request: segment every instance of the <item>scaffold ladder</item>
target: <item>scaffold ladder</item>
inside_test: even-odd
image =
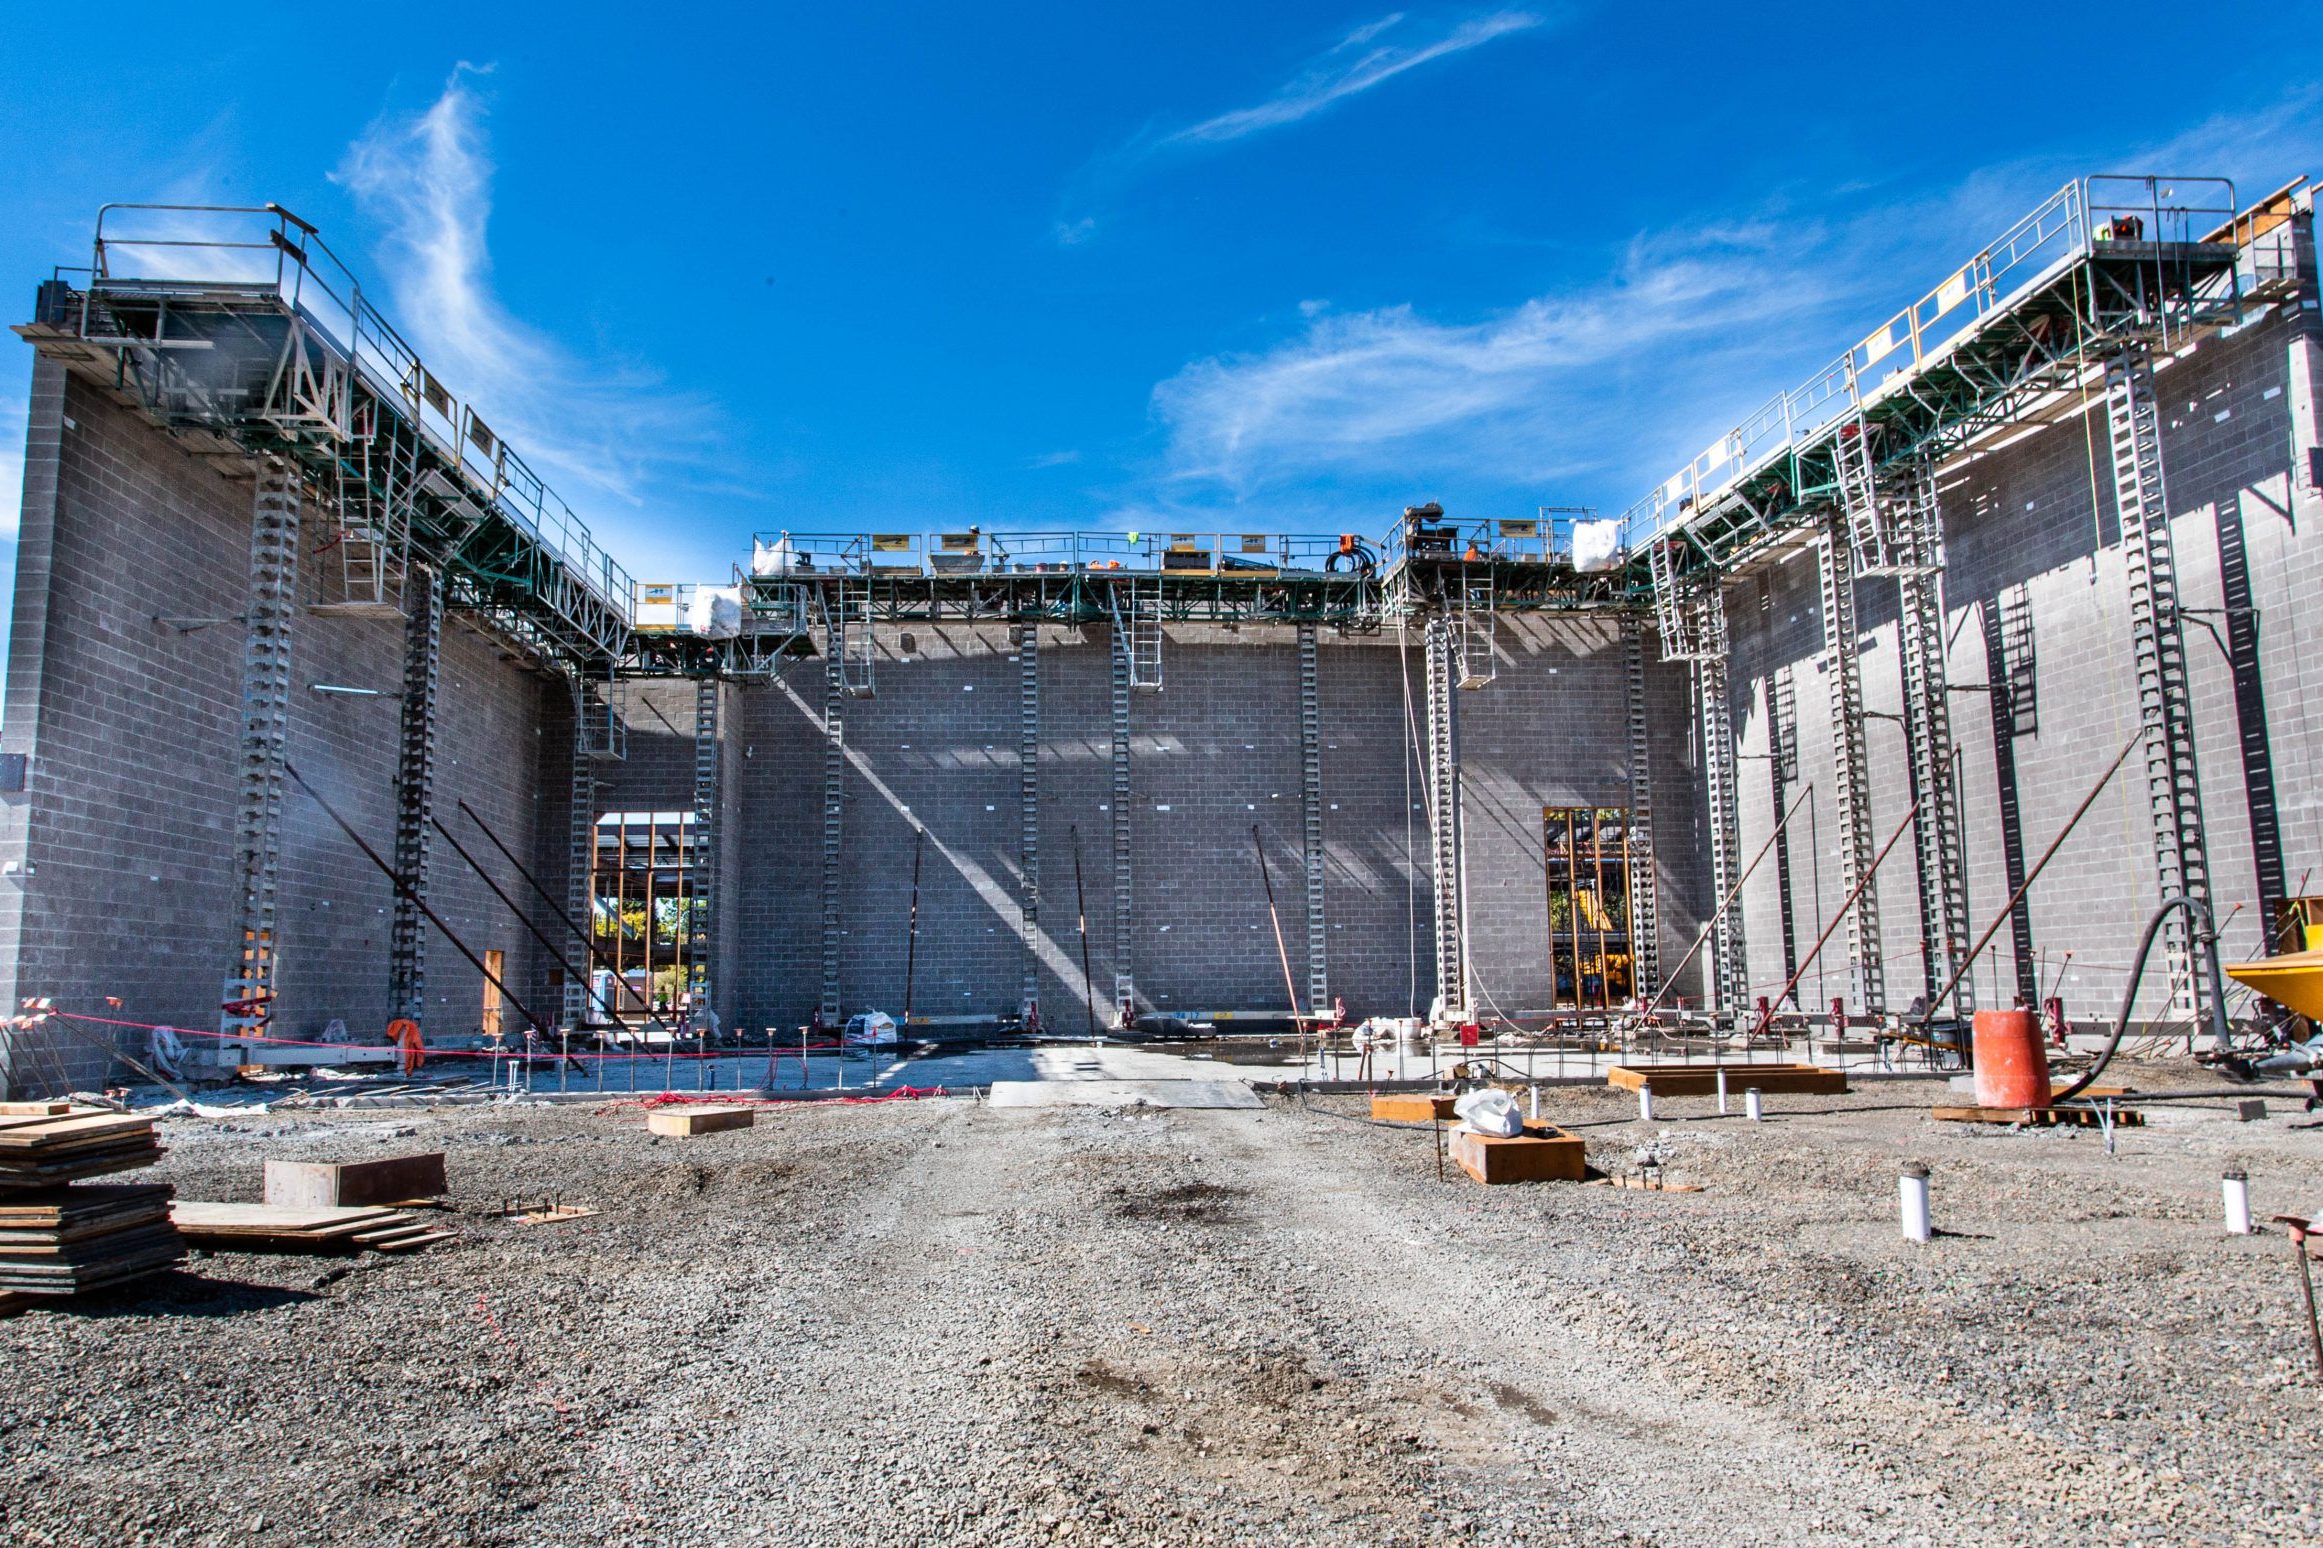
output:
[[[819,590],[817,596],[824,613],[827,654],[835,665],[838,687],[851,698],[875,697],[874,657],[875,643],[872,625],[871,580],[867,577],[843,576],[832,590]]]
[[[1772,842],[1785,982],[1795,981],[1799,974],[1795,902],[1788,829],[1780,826],[1780,814],[1788,808],[1788,786],[1798,778],[1798,728],[1795,678],[1790,664],[1778,665],[1767,680],[1769,731],[1770,810],[1778,815]],[[1795,986],[1790,1002],[1797,1006]]]
[[[1723,900],[1733,890],[1740,872],[1738,774],[1728,672],[1728,629],[1723,588],[1714,577],[1693,589],[1688,599],[1689,627],[1698,649],[1693,659],[1694,685],[1703,739],[1703,766],[1711,845],[1714,896]],[[1740,1020],[1748,1004],[1748,964],[1740,904],[1720,912],[1713,928],[1712,945],[1719,1010]]]
[[[1133,687],[1129,639],[1118,604],[1113,611],[1111,643],[1111,779],[1110,804],[1113,886],[1114,1007],[1117,1011],[1132,1000],[1134,993],[1133,960],[1131,781],[1131,710]]]
[[[1465,1020],[1469,1008],[1464,923],[1464,878],[1462,874],[1460,771],[1456,706],[1456,644],[1450,624],[1440,617],[1429,620],[1425,640],[1426,679],[1425,696],[1428,812],[1431,846],[1433,935],[1438,991],[1435,1019],[1442,1023]]]
[[[694,731],[694,818],[686,868],[689,935],[689,975],[698,980],[690,985],[696,1007],[710,1007],[714,1001],[716,942],[718,938],[721,789],[720,729],[722,684],[713,676],[697,679]]]
[[[1019,883],[1022,948],[1021,1011],[1037,1012],[1040,986],[1038,946],[1040,923],[1041,860],[1039,838],[1039,746],[1040,742],[1039,631],[1035,623],[1020,623],[1017,640],[1020,693],[1020,824]]]
[[[1494,645],[1495,621],[1495,586],[1490,568],[1463,578],[1453,625],[1459,687],[1466,689],[1482,688],[1494,681],[1497,666]]]
[[[1874,1017],[1885,1012],[1884,959],[1876,880],[1871,874],[1874,850],[1854,579],[1849,549],[1840,534],[1827,523],[1817,538],[1817,556],[1829,694],[1842,894],[1857,893],[1846,924],[1854,1009]]]
[[[444,590],[440,572],[430,568],[413,575],[414,585],[408,586],[396,792],[398,804],[394,857],[395,870],[406,886],[394,898],[391,921],[391,1004],[396,1015],[424,1024],[426,921],[419,902],[427,896],[433,785],[435,771]]]
[[[1116,631],[1124,642],[1131,689],[1142,692],[1159,692],[1163,686],[1162,584],[1157,576],[1132,576],[1112,593]]]
[[[243,669],[237,831],[239,960],[224,986],[221,1033],[261,1031],[271,1013],[277,966],[275,951],[281,832],[285,796],[293,617],[296,607],[301,496],[295,473],[285,463],[269,458],[261,461],[254,498],[250,580]]]
[[[626,722],[615,700],[616,685],[609,676],[603,683],[578,678],[576,688],[577,731],[583,756],[608,761],[624,761],[626,756]]]
[[[1936,479],[1929,460],[1915,459],[1894,503],[1904,526],[1894,551],[1899,591],[1899,637],[1906,740],[1913,800],[1920,806],[1914,823],[1925,996],[1931,999],[1950,981],[1969,944],[1965,849],[1952,753],[1943,584],[1944,542]],[[1958,1014],[1968,1016],[1975,1010],[1972,976],[1961,974],[1955,990]]]
[[[837,1027],[840,1015],[841,872],[846,761],[844,731],[848,695],[841,660],[836,654],[826,658],[823,728],[825,745],[824,758],[821,890],[822,922],[820,1008],[826,1026]]]
[[[1682,539],[1672,536],[1653,540],[1648,546],[1651,594],[1662,661],[1693,660],[1700,650],[1691,630],[1691,615],[1684,603],[1676,570],[1676,546]]]
[[[1630,814],[1627,849],[1633,991],[1640,998],[1650,998],[1660,989],[1657,872],[1653,841],[1653,811],[1650,726],[1646,693],[1644,644],[1639,619],[1625,613],[1620,625],[1624,667]]]
[[[2143,345],[2110,354],[2105,361],[2106,405],[2116,500],[2122,535],[2160,896],[2187,896],[2207,906],[2210,892],[2190,689],[2150,358]],[[2173,913],[2166,938],[2173,981],[2183,986],[2175,1008],[2191,1014],[2201,1011],[2183,915]]]
[[[1297,625],[1302,782],[1302,824],[1307,920],[1308,1006],[1319,1016],[1329,1004],[1328,947],[1319,688],[1318,629],[1310,620]]]

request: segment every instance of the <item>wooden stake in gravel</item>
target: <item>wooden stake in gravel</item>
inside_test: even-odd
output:
[[[2274,1221],[2286,1226],[2300,1278],[2319,1380],[2323,1380],[2323,1321],[2318,1321],[2318,1311],[2306,1245],[2311,1221],[2302,1217],[2276,1215]]]

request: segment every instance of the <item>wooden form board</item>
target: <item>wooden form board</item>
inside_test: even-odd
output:
[[[1635,1091],[1649,1083],[1656,1097],[1716,1095],[1719,1069],[1724,1069],[1729,1097],[1738,1101],[1745,1090],[1754,1087],[1764,1094],[1844,1094],[1848,1088],[1844,1072],[1812,1065],[1771,1063],[1730,1065],[1676,1064],[1616,1065],[1607,1072],[1608,1086]]]
[[[1462,1127],[1452,1130],[1447,1151],[1453,1161],[1479,1183],[1492,1184],[1544,1181],[1581,1181],[1587,1172],[1586,1145],[1580,1138],[1548,1124],[1528,1124],[1525,1135],[1504,1138],[1481,1135]]]
[[[445,1155],[439,1151],[355,1162],[266,1161],[264,1173],[265,1203],[286,1206],[377,1206],[439,1196],[447,1190]]]
[[[662,1108],[648,1112],[648,1129],[653,1134],[674,1137],[683,1137],[727,1130],[753,1127],[756,1109],[748,1106],[714,1106],[694,1105]]]
[[[2022,1107],[1940,1106],[1933,1109],[1931,1116],[1938,1121],[1966,1122],[2043,1127],[2059,1126],[2102,1127],[2104,1116],[2098,1109],[2086,1107]],[[2125,1108],[2112,1112],[2111,1121],[2119,1126],[2144,1126],[2143,1113]]]
[[[1455,1095],[1447,1093],[1376,1093],[1371,1100],[1370,1116],[1375,1120],[1429,1122],[1437,1119],[1450,1120],[1454,1117]]]

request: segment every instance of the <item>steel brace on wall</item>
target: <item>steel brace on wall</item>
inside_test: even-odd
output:
[[[243,665],[237,832],[238,896],[237,920],[238,970],[224,985],[221,1031],[229,1034],[262,1031],[271,1012],[276,980],[276,924],[282,816],[285,796],[293,618],[296,607],[301,496],[294,472],[280,461],[265,458],[260,465],[254,502],[249,596]]]
[[[1318,1014],[1323,1014],[1330,1000],[1327,963],[1328,939],[1325,906],[1325,854],[1322,791],[1318,645],[1317,626],[1310,621],[1297,625],[1299,664],[1299,718],[1302,764],[1302,825],[1308,941],[1308,1006]]]
[[[1040,925],[1039,770],[1040,714],[1038,625],[1027,621],[1019,625],[1018,646],[1020,690],[1020,816],[1019,888],[1023,955],[1020,1009],[1028,1014],[1037,1014],[1040,987],[1038,946]]]
[[[1951,980],[1970,943],[1965,852],[1950,722],[1943,583],[1944,541],[1934,468],[1927,458],[1911,461],[1892,500],[1895,566],[1899,590],[1899,636],[1905,727],[1912,799],[1920,804],[1915,840],[1925,997],[1930,1001]],[[1966,1017],[1976,1009],[1971,976],[1962,974],[1954,992],[1958,1014]]]
[[[1646,695],[1643,631],[1637,617],[1625,615],[1620,624],[1624,669],[1629,793],[1628,888],[1633,966],[1633,993],[1642,998],[1651,998],[1660,988],[1657,890],[1658,880],[1653,841],[1652,783],[1650,765],[1651,746]]]
[[[394,865],[407,890],[397,892],[391,920],[391,1003],[396,1015],[424,1024],[426,923],[419,902],[427,896],[444,596],[441,573],[431,567],[407,570],[404,601],[409,610],[405,631],[399,755],[396,783],[398,805]]]
[[[1874,1017],[1885,1013],[1884,963],[1876,877],[1869,880],[1874,850],[1852,558],[1844,538],[1827,523],[1817,540],[1817,559],[1827,662],[1834,781],[1837,796],[1841,895],[1861,890],[1846,922],[1854,1009]]]
[[[1695,649],[1692,658],[1695,695],[1702,733],[1704,779],[1710,832],[1714,897],[1724,899],[1734,890],[1740,873],[1738,766],[1730,696],[1728,625],[1723,588],[1715,579],[1696,588],[1686,599],[1687,633]],[[1747,1008],[1749,983],[1746,939],[1739,899],[1717,916],[1711,941],[1718,1009],[1739,1019]]]
[[[694,735],[694,829],[688,851],[689,969],[700,976],[695,1006],[715,1008],[716,987],[721,833],[721,683],[713,677],[697,681]]]
[[[1110,805],[1113,882],[1114,1005],[1117,1010],[1130,1004],[1134,998],[1133,951],[1131,785],[1131,700],[1135,682],[1131,635],[1119,610],[1115,609],[1111,639],[1111,798]]]
[[[1428,620],[1424,644],[1428,819],[1430,828],[1434,951],[1438,990],[1435,1018],[1440,1021],[1465,1020],[1470,1010],[1466,951],[1459,753],[1456,702],[1460,643],[1449,621],[1440,616]]]
[[[2184,895],[2208,907],[2210,891],[2190,689],[2150,358],[2143,346],[2110,354],[2105,362],[2105,398],[2117,509],[2121,528],[2158,881],[2162,898]],[[2173,914],[2165,937],[2173,981],[2183,986],[2176,1005],[2181,1011],[2201,1012],[2182,914]]]

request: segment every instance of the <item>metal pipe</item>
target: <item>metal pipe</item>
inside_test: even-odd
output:
[[[1287,949],[1271,884],[1271,874],[1264,852],[1259,825],[1253,824],[1251,831],[1260,866],[1279,956],[1293,1013],[1294,1025],[1298,1030],[1302,1069],[1304,1065],[1305,1039],[1305,1019],[1300,1007],[1294,980],[1288,963]]]
[[[1077,923],[1084,974],[1084,998],[1087,1036],[1096,1037],[1093,1001],[1093,980],[1091,974],[1082,869],[1076,824],[1070,827],[1069,833],[1073,856],[1076,894]]]
[[[388,877],[395,890],[409,899],[444,936],[534,1029],[543,1024],[488,966],[445,922],[420,893],[395,871],[359,833],[286,760],[284,766],[286,774],[318,805],[377,868]]]
[[[1796,984],[1876,875],[1877,871],[1916,816],[1926,796],[1915,802],[1843,902],[1840,909],[1826,926],[1805,959],[1799,965],[1781,991],[1769,1001],[1752,1036],[1763,1034],[1772,1021],[1775,1007],[1795,989]]]
[[[2015,911],[2032,886],[2144,735],[2142,729],[2128,740],[2096,784],[2088,793],[1992,922],[1957,966],[1941,991],[1930,998],[1922,1019],[1923,1026],[1933,1020],[1939,1006],[1954,992],[1977,958]]]
[[[1694,943],[1674,967],[1663,975],[1663,983],[1642,1013],[1649,1016],[1655,1012],[1679,974],[1701,949],[1726,911],[1738,897],[1742,888],[1811,793],[1813,786],[1804,787],[1772,831],[1760,850],[1730,888],[1709,920],[1703,924]]]
[[[913,1009],[913,994],[916,971],[916,950],[925,828],[914,824],[914,857],[907,929],[907,959],[903,1022],[908,1027]]]

